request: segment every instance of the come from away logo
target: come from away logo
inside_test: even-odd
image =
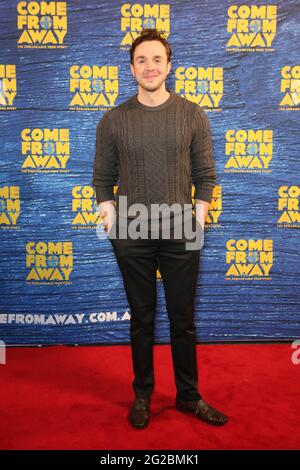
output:
[[[130,47],[135,38],[139,36],[142,30],[148,28],[155,28],[159,30],[164,38],[167,39],[170,33],[170,4],[137,4],[124,3],[121,7],[121,30],[123,37],[120,46],[120,50],[129,50]]]
[[[22,171],[25,172],[37,173],[42,172],[67,172],[66,166],[70,156],[70,142],[69,129],[60,129],[56,128],[52,129],[44,128],[35,128],[33,129],[27,128],[22,130],[21,135],[22,141],[21,145],[24,161],[22,165]]]
[[[56,242],[50,241],[45,242],[41,241],[35,242],[30,240],[26,245],[26,268],[28,273],[26,277],[26,282],[30,284],[40,285],[43,284],[71,284],[70,277],[73,267],[72,241],[60,241]]]
[[[93,186],[75,186],[72,190],[72,211],[75,215],[72,221],[72,228],[78,229],[85,228],[96,228],[97,224],[101,222],[102,218],[98,209],[98,206],[95,197],[95,192]]]
[[[0,110],[14,110],[17,108],[13,106],[13,102],[17,93],[16,64],[0,64]]]
[[[17,221],[19,217],[20,213],[20,186],[4,186],[0,188],[0,225],[1,229],[18,229]]]
[[[300,186],[288,186],[284,185],[279,188],[278,193],[279,196],[278,201],[278,210],[281,214],[277,222],[277,226],[281,228],[300,228],[300,217],[299,206]]]
[[[237,240],[233,239],[229,239],[226,244],[227,251],[226,254],[226,264],[230,265],[226,273],[225,280],[271,280],[270,274],[270,270],[273,265],[273,240],[269,239],[259,239],[255,240],[251,239],[241,239]]]
[[[226,50],[230,52],[243,51],[254,51],[273,52],[272,43],[275,37],[277,28],[277,5],[231,5],[228,10],[227,32],[231,34],[230,38],[226,46]]]
[[[82,110],[96,111],[103,110],[114,107],[116,99],[118,95],[118,87],[119,83],[118,78],[118,66],[109,65],[97,66],[96,65],[92,66],[85,65],[81,66],[77,65],[70,66],[70,91],[73,95],[69,105],[71,110],[79,111]]]
[[[225,154],[228,158],[225,167],[225,172],[246,172],[267,173],[272,171],[269,167],[273,154],[273,130],[252,130],[254,129],[244,130],[243,129],[235,130],[229,129],[226,133]]]
[[[213,111],[221,111],[220,105],[220,101],[223,95],[223,68],[219,67],[187,67],[179,66],[175,72],[175,92],[189,100],[198,104],[205,109]]]
[[[17,5],[17,11],[18,15],[17,22],[17,27],[21,32],[18,41],[18,48],[67,48],[64,44],[65,37],[67,33],[67,3],[58,1],[43,2],[29,1],[20,1]]]
[[[300,65],[291,66],[287,65],[281,69],[281,79],[280,90],[284,95],[280,103],[280,110],[300,110]]]
[[[221,185],[217,185],[214,187],[212,200],[210,205],[209,208],[207,216],[205,220],[205,226],[214,228],[222,226],[219,222],[219,218],[222,211],[222,187]],[[196,186],[192,185],[192,204],[194,204],[195,200],[194,202],[195,187]]]

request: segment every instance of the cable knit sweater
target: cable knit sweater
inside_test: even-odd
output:
[[[142,104],[135,95],[119,105],[105,112],[97,127],[96,136],[96,146],[92,184],[95,188],[97,203],[114,199],[114,186],[118,185],[116,196],[116,206],[118,211],[118,197],[126,194],[128,207],[135,203],[143,203],[149,210],[152,204],[166,203],[170,205],[178,202],[181,206],[192,203],[191,192],[193,183],[195,187],[194,199],[211,202],[216,177],[209,120],[203,108],[169,90],[170,94],[166,102],[154,107]]]

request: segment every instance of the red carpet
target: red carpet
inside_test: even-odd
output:
[[[0,391],[1,406],[0,417],[0,449],[198,449],[300,449],[299,423],[300,419],[300,365],[294,365],[291,361],[292,348],[290,344],[231,345],[198,345],[198,362],[200,390],[204,398],[212,405],[229,415],[230,420],[223,428],[215,428],[200,421],[195,417],[177,412],[174,406],[175,390],[170,349],[167,345],[155,346],[155,357],[156,385],[152,400],[150,427],[143,430],[132,429],[127,420],[128,409],[133,398],[130,346],[18,348],[9,348],[7,352],[7,365],[0,365],[1,386]]]

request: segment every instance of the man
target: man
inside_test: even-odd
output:
[[[171,68],[171,47],[156,29],[145,29],[133,43],[130,52],[132,73],[138,84],[138,93],[121,104],[106,112],[97,127],[93,182],[100,211],[103,216],[104,226],[110,235],[114,227],[119,229],[133,217],[129,210],[125,213],[121,206],[121,198],[127,197],[129,206],[142,203],[147,210],[158,204],[179,205],[182,209],[180,214],[192,218],[193,228],[203,229],[216,179],[209,122],[204,111],[197,105],[166,89],[165,82]],[[138,238],[131,236],[110,238],[122,276],[131,312],[130,328],[132,357],[134,374],[133,386],[135,397],[128,417],[133,427],[144,428],[149,424],[151,394],[154,388],[153,355],[153,336],[156,305],[156,273],[158,268],[164,285],[170,328],[171,345],[176,389],[176,409],[191,414],[213,425],[222,425],[229,421],[227,417],[206,403],[202,398],[198,390],[196,346],[196,335],[194,321],[194,302],[199,265],[199,248],[187,249],[186,236],[161,238],[161,221],[159,217],[159,238]],[[196,219],[190,210],[192,182],[195,186]],[[171,228],[178,226],[178,218],[171,216]],[[120,181],[116,197],[116,212],[113,188]]]

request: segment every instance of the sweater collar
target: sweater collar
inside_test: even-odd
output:
[[[166,101],[159,105],[155,106],[151,106],[145,105],[140,102],[137,97],[138,93],[136,93],[133,97],[133,102],[134,106],[144,110],[147,111],[159,111],[167,107],[172,103],[174,102],[176,96],[175,92],[172,91],[168,89],[167,90],[170,94]]]

